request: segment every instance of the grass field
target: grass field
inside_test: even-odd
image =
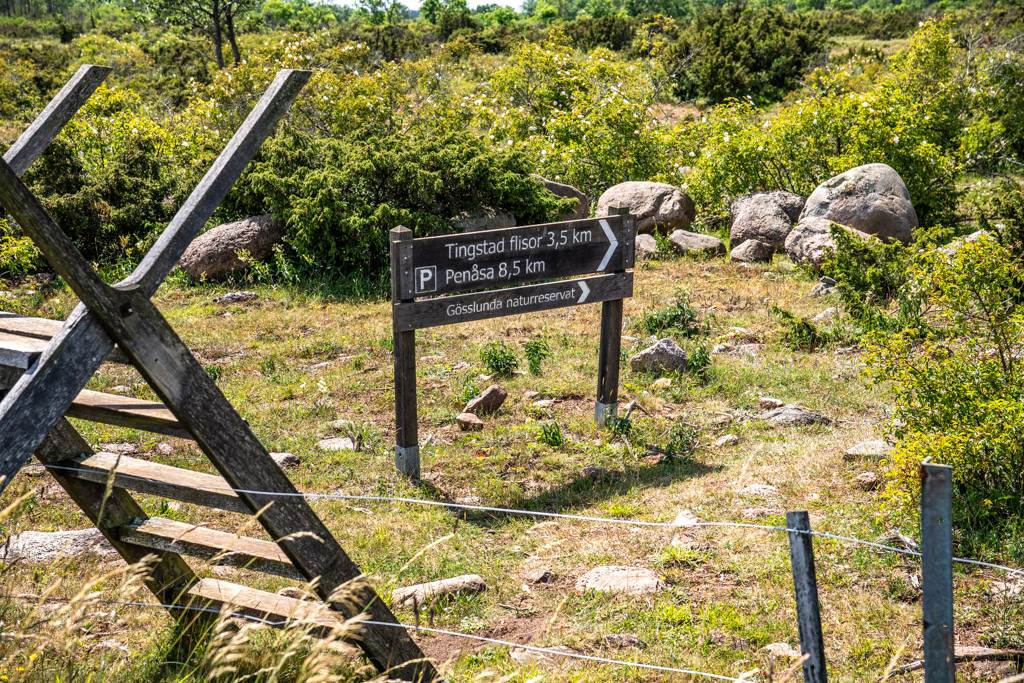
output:
[[[302,462],[288,473],[301,491],[418,498],[669,523],[686,508],[705,520],[783,525],[785,510],[809,510],[814,529],[874,540],[892,529],[913,534],[913,521],[884,511],[880,494],[857,487],[853,478],[865,471],[883,472],[882,462],[844,458],[846,448],[885,435],[887,391],[861,378],[857,350],[827,348],[814,354],[790,351],[781,339],[781,323],[768,313],[772,303],[807,317],[835,304],[809,295],[815,281],[783,260],[748,268],[726,262],[665,259],[638,268],[634,298],[625,302],[624,353],[630,356],[648,343],[635,324],[645,315],[666,308],[682,293],[699,312],[707,334],[677,341],[686,348],[734,337],[761,345],[754,356],[715,354],[707,377],[674,376],[670,387],[653,388],[655,377],[635,374],[623,363],[619,405],[635,401],[628,438],[594,427],[599,305],[422,331],[417,337],[420,436],[423,447],[423,482],[411,483],[395,473],[392,456],[393,416],[390,303],[383,301],[339,301],[282,288],[261,288],[256,302],[228,305],[211,303],[225,286],[167,287],[156,296],[161,309],[270,450],[293,452]],[[436,604],[419,615],[420,624],[534,645],[565,646],[582,653],[731,675],[787,669],[793,662],[762,649],[772,643],[798,644],[786,535],[778,532],[735,528],[663,529],[470,513],[394,502],[315,501],[313,506],[386,597],[398,586],[470,573],[484,577],[488,591]],[[909,579],[919,571],[912,561],[835,541],[815,540],[822,615],[831,681],[877,680],[888,665],[921,658],[920,600]],[[4,639],[2,680],[95,680],[186,679],[189,667],[175,664],[172,621],[163,611],[98,605],[69,633],[22,601],[1,601]],[[679,676],[591,663],[522,663],[510,659],[508,648],[422,632],[416,639],[454,681],[469,681],[484,673],[517,681],[681,680]],[[992,571],[956,571],[957,644],[1024,647],[1024,604],[990,596],[987,582],[1003,578]],[[0,523],[0,532],[86,528],[85,518],[49,476],[21,474],[0,500],[9,505],[21,488],[35,492],[21,514]],[[3,594],[71,596],[106,567],[94,559],[77,558],[35,566],[16,563],[3,570]],[[194,443],[100,425],[76,423],[92,444],[134,443],[137,457],[212,472]],[[671,585],[669,591],[641,597],[575,593],[574,580],[593,567],[609,564],[653,568]],[[538,373],[489,379],[478,355],[485,343],[503,339],[523,358],[522,344],[543,335],[553,351]],[[454,421],[468,397],[497,381],[509,390],[508,400],[479,433],[462,433]],[[242,516],[139,496],[150,514],[236,532],[246,521]],[[802,405],[834,420],[832,427],[776,427],[757,419],[759,398],[768,396]],[[65,288],[27,284],[14,292],[35,314],[63,318],[75,303]],[[133,369],[105,365],[89,388],[155,398]],[[680,421],[697,427],[700,447],[688,458],[658,454]],[[289,582],[242,570],[198,565],[200,572],[274,591]],[[272,659],[282,646],[275,634],[259,633],[247,646],[249,671]],[[348,435],[359,441],[359,451],[326,452],[316,445],[323,438]],[[634,634],[648,646],[621,649],[603,640],[613,633]],[[994,680],[993,664],[961,667],[964,680]],[[556,423],[566,443],[556,448],[542,443],[540,426]],[[527,587],[521,574],[538,568],[552,572],[552,583]],[[712,447],[726,433],[740,437],[734,446]],[[107,581],[106,597],[118,598],[119,578]],[[398,609],[399,620],[413,622],[411,609]],[[373,677],[353,664],[354,679]],[[61,633],[60,642],[30,646]],[[753,483],[775,487],[750,493]],[[302,678],[290,669],[279,680]]]

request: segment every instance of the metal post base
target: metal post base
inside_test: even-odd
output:
[[[595,414],[594,412],[595,423],[599,426],[605,426],[608,417],[615,417],[617,414],[618,403],[606,404],[596,401],[595,404]]]
[[[420,446],[402,447],[395,445],[395,464],[398,471],[402,474],[415,479],[418,479],[420,475]]]

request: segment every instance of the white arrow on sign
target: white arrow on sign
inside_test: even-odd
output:
[[[582,296],[578,299],[577,304],[583,303],[586,299],[590,292],[589,286],[583,281],[579,281],[578,284],[582,291]]]
[[[609,247],[602,261],[597,270],[600,271],[604,271],[608,264],[612,255],[619,244],[613,231],[605,220],[600,220],[599,224],[602,228],[610,243]]]

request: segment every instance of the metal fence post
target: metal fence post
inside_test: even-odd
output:
[[[921,499],[922,596],[925,683],[953,683],[955,677],[952,569],[952,467],[930,464],[926,462],[921,465],[922,494]]]
[[[787,512],[787,526],[789,530],[790,551],[796,601],[801,652],[808,657],[803,665],[805,683],[827,683],[827,676],[813,550],[812,537],[810,533],[809,514],[805,511]]]

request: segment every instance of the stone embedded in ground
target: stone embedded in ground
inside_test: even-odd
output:
[[[715,345],[710,352],[714,355],[729,355],[754,357],[763,349],[763,345],[755,343],[741,344],[737,344],[730,342],[726,342]]]
[[[728,434],[721,437],[713,443],[713,447],[718,448],[727,447],[735,445],[739,442],[739,437],[735,434]]]
[[[435,598],[459,594],[474,594],[487,590],[487,584],[480,575],[471,574],[414,585],[395,589],[392,594],[392,601],[397,606],[412,606],[414,602],[421,607],[425,606],[430,601]]]
[[[785,405],[783,401],[772,397],[759,397],[759,406],[761,410],[772,410],[781,407]]]
[[[578,654],[573,649],[563,645],[543,648],[546,652],[518,647],[510,649],[509,655],[512,660],[521,665],[530,665],[542,668],[554,668],[568,665],[574,662],[575,658],[568,656],[560,656],[554,653]]]
[[[539,391],[532,390],[528,390],[523,393],[524,399],[529,400],[533,399],[540,395]]]
[[[161,455],[166,456],[170,456],[175,453],[175,449],[172,443],[166,442],[159,442],[155,447],[156,452]]]
[[[522,578],[528,583],[533,585],[550,583],[554,580],[554,576],[550,571],[543,569],[538,569],[536,570],[529,570],[522,573]]]
[[[639,262],[650,258],[657,254],[658,249],[655,238],[649,234],[638,234],[635,238],[635,261]]]
[[[832,322],[838,313],[838,309],[835,307],[829,307],[811,318],[811,322],[818,324],[826,324]]]
[[[763,498],[772,498],[780,496],[779,491],[775,486],[764,484],[751,484],[739,491],[740,494]]]
[[[780,426],[806,426],[818,424],[828,426],[832,424],[832,420],[820,414],[815,413],[796,405],[785,405],[765,412],[758,415],[758,419],[764,420]]]
[[[912,241],[918,220],[909,192],[902,178],[892,167],[881,163],[871,163],[854,168],[822,182],[808,198],[800,216],[800,220],[815,217],[823,218],[887,240],[897,240],[907,244]]]
[[[613,479],[616,475],[611,471],[605,468],[594,466],[589,466],[581,469],[581,476],[594,481],[601,481]]]
[[[258,295],[256,292],[248,291],[238,291],[236,292],[230,292],[214,298],[212,303],[223,304],[230,304],[254,301],[258,299]]]
[[[497,411],[502,406],[506,399],[508,394],[507,390],[499,385],[495,384],[487,387],[479,396],[475,397],[468,402],[463,412],[483,416],[491,414]]]
[[[785,658],[796,658],[801,656],[800,649],[792,646],[788,643],[784,642],[776,642],[762,647],[761,650],[774,657]]]
[[[132,392],[132,387],[125,385],[116,385],[111,387],[109,391],[111,393],[121,395],[130,395]]]
[[[532,402],[533,407],[540,408],[548,408],[552,407],[555,403],[554,399],[543,399]]]
[[[139,443],[106,443],[101,445],[101,450],[104,452],[119,455],[132,455],[138,453],[140,449]]]
[[[257,261],[267,258],[271,253],[274,245],[282,239],[285,226],[268,214],[217,226],[195,238],[179,260],[179,266],[195,279],[224,277],[237,269],[247,266],[247,262],[238,257],[238,253],[243,251]]]
[[[635,372],[661,373],[666,372],[681,372],[687,370],[687,357],[685,353],[673,340],[664,338],[630,358],[630,367]]]
[[[857,475],[854,479],[856,485],[865,490],[870,491],[875,490],[879,485],[880,481],[878,475],[873,472],[867,471]]]
[[[995,597],[1006,598],[1015,598],[1024,594],[1024,580],[1010,581],[994,580],[987,583],[986,587],[989,594]]]
[[[767,517],[772,517],[784,515],[785,511],[780,508],[771,508],[763,506],[746,508],[741,510],[741,514],[744,518],[751,519],[755,519]]]
[[[694,513],[687,509],[685,509],[679,512],[672,525],[678,527],[694,527],[699,525],[702,520]]]
[[[645,649],[649,646],[634,634],[617,633],[605,635],[602,640],[605,645],[621,649],[634,648],[641,649]]]
[[[657,593],[669,589],[668,584],[655,572],[646,568],[619,566],[602,566],[591,570],[579,578],[575,585],[576,591],[581,593],[592,591],[633,595],[641,595]]]
[[[675,251],[682,255],[694,255],[711,256],[724,255],[727,251],[726,245],[719,239],[710,235],[695,233],[684,230],[676,230],[668,237]]]
[[[334,437],[318,441],[318,447],[326,451],[334,452],[350,450],[356,450],[356,445],[353,439],[349,437]]]
[[[286,469],[298,466],[300,463],[300,459],[292,453],[286,452],[273,452],[269,455],[282,469]]]
[[[765,243],[758,240],[750,239],[732,249],[730,253],[730,260],[735,262],[746,263],[767,263],[771,261],[774,250],[771,245]]]
[[[311,601],[318,601],[319,597],[315,594],[295,586],[287,586],[278,590],[276,594],[285,597],[293,599]]]
[[[811,289],[811,297],[818,298],[828,296],[835,293],[835,285],[820,282]]]
[[[50,532],[26,531],[9,538],[4,547],[0,547],[0,559],[8,563],[18,560],[28,563],[48,562],[64,556],[94,555],[104,560],[113,560],[120,557],[119,553],[114,549],[98,529],[91,528],[82,530]]]
[[[651,389],[669,389],[672,385],[672,379],[667,377],[663,377],[656,380],[651,384]]]
[[[677,229],[688,229],[696,216],[696,208],[692,199],[681,189],[664,183],[637,181],[630,181],[615,185],[604,192],[599,199],[595,215],[599,217],[609,215],[610,208],[617,204],[626,206],[636,219],[636,233],[657,233],[665,234]]]
[[[889,456],[893,448],[893,446],[883,440],[869,440],[860,443],[846,450],[844,456],[847,459],[865,458],[870,459],[883,459]]]
[[[457,416],[456,421],[459,427],[463,431],[479,431],[483,429],[484,423],[478,416],[472,413],[464,412]]]

